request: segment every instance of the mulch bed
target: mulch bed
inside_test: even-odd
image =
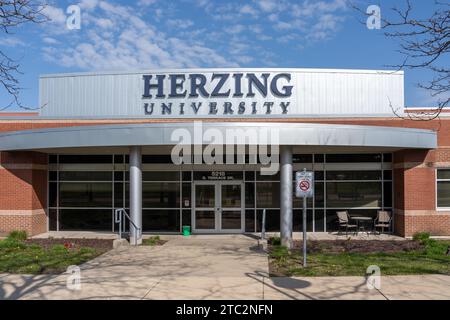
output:
[[[55,245],[63,245],[70,248],[74,248],[78,249],[82,247],[87,247],[94,248],[98,252],[105,252],[111,250],[113,247],[113,239],[73,239],[57,238],[59,239],[53,238],[49,238],[47,239],[29,239],[25,240],[25,243],[30,244],[36,244],[41,246],[46,250]]]
[[[424,246],[417,241],[409,240],[350,240],[352,241],[344,240],[318,240],[314,241],[312,240],[307,242],[309,254],[310,253],[369,253],[382,252],[387,253],[404,252],[424,249]],[[302,249],[302,241],[294,241],[294,249]]]

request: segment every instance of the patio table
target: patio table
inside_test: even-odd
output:
[[[370,232],[368,231],[370,230],[366,229],[367,223],[368,225],[370,221],[370,225],[373,226],[373,218],[364,216],[351,216],[350,218],[355,221],[356,221],[357,227],[357,233],[362,230],[363,231],[367,232],[367,234]]]

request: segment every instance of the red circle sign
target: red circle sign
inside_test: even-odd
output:
[[[309,190],[310,186],[310,185],[309,181],[305,180],[301,180],[303,181],[300,181],[299,186],[300,189],[305,192]]]

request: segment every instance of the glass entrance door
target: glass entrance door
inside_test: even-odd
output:
[[[192,212],[192,224],[194,232],[215,233],[239,233],[244,231],[244,220],[243,195],[244,197],[243,183],[239,181],[200,181],[194,183],[193,193],[194,205]]]

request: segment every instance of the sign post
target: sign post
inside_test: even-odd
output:
[[[303,198],[303,266],[306,267],[307,265],[307,233],[306,229],[307,219],[307,198],[310,198],[314,196],[314,176],[312,171],[306,171],[306,168],[303,169],[305,170],[296,172],[296,187],[295,191],[296,193],[296,197]]]

